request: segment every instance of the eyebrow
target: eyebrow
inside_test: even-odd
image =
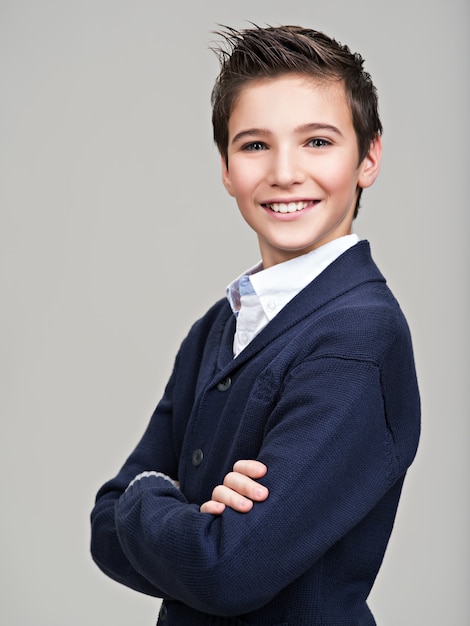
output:
[[[296,131],[297,133],[310,132],[315,131],[313,132],[324,131],[331,132],[339,136],[343,136],[342,132],[335,126],[330,124],[322,123],[307,123],[297,128]]]
[[[322,131],[331,132],[341,137],[344,136],[336,126],[324,123],[307,123],[296,128],[294,132],[298,134],[302,134],[306,132],[317,132]],[[273,133],[267,129],[259,128],[254,128],[250,129],[244,130],[236,134],[229,143],[234,144],[246,139],[256,137],[262,137],[271,136]]]

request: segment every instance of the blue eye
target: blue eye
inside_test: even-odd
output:
[[[243,150],[250,151],[259,151],[263,150],[267,147],[264,143],[257,141],[249,143],[244,146],[243,145]]]
[[[325,139],[319,138],[314,138],[309,140],[307,145],[316,148],[323,148],[331,145],[331,142]]]

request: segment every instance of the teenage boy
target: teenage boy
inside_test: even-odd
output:
[[[164,598],[158,624],[183,626],[212,625],[374,626],[375,622],[366,601],[378,571],[392,528],[405,474],[415,455],[419,436],[419,398],[410,335],[404,316],[372,259],[368,243],[350,233],[362,190],[375,182],[381,162],[381,128],[375,89],[360,57],[320,32],[295,27],[255,28],[243,31],[225,30],[226,47],[220,51],[221,71],[212,94],[214,137],[221,154],[223,183],[260,241],[261,263],[230,284],[228,297],[216,303],[191,329],[178,353],[171,378],[142,439],[115,478],[100,488],[92,515],[92,555],[99,567],[112,578],[140,592]]]

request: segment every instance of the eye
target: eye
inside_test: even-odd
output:
[[[307,144],[309,147],[320,148],[324,148],[329,146],[333,144],[329,141],[325,139],[321,138],[313,138],[308,141]]]
[[[266,145],[262,142],[258,141],[254,141],[252,142],[244,145],[242,149],[245,151],[261,151],[266,149]]]

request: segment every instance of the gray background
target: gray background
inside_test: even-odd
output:
[[[218,66],[208,47],[217,22],[243,28],[248,20],[261,24],[296,23],[324,30],[362,53],[379,89],[385,134],[383,171],[373,189],[367,190],[356,232],[371,240],[376,258],[405,310],[413,333],[422,394],[424,428],[419,456],[409,475],[391,545],[370,601],[381,626],[465,626],[469,624],[468,407],[468,284],[469,6],[467,0],[397,0],[387,3],[366,0],[308,3],[303,0],[171,2],[109,0],[0,0],[0,120],[1,394],[1,579],[0,624],[7,626],[114,626],[154,624],[158,603],[108,580],[90,561],[88,517],[97,487],[115,472],[140,436],[167,380],[176,350],[190,323],[224,292],[225,284],[258,259],[256,242],[220,183],[218,157],[211,141],[209,94]]]

